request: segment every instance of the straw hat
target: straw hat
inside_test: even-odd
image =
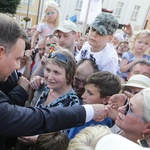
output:
[[[146,148],[139,145],[119,135],[115,134],[110,134],[108,135],[107,135],[100,139],[97,144],[95,148],[95,150],[146,150],[150,149],[150,148]]]
[[[122,86],[123,88],[128,86],[129,87],[135,87],[144,89],[150,87],[150,78],[144,75],[134,75],[130,77],[126,84],[122,84]]]

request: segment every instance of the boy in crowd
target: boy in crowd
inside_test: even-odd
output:
[[[118,57],[116,51],[113,46],[109,43],[110,41],[113,37],[113,35],[117,29],[119,24],[118,23],[117,19],[111,14],[107,13],[100,13],[95,19],[91,25],[90,24],[90,28],[88,36],[88,41],[84,44],[82,48],[76,57],[77,62],[78,61],[86,58],[90,58],[94,60],[98,66],[100,71],[108,71],[114,74],[116,74],[117,69],[118,65]]]
[[[119,78],[115,75],[109,72],[105,71],[103,72],[97,72],[90,75],[86,78],[85,85],[85,90],[82,96],[83,102],[83,104],[102,104],[107,105],[110,97],[111,96],[115,94],[118,94],[121,89],[121,84]],[[92,120],[91,121],[84,124],[83,126],[71,128],[69,133],[68,136],[71,139],[80,131],[86,127],[88,126],[95,125],[105,125],[109,127],[112,127],[113,123],[111,119],[110,118],[105,118],[105,115],[104,117],[105,119],[102,121],[101,122]]]

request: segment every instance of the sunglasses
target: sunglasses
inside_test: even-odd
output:
[[[51,16],[57,13],[56,11],[51,11],[53,12],[47,12],[46,14],[47,16]]]
[[[71,62],[70,58],[69,58],[64,54],[57,52],[53,52],[49,55],[48,59],[49,58],[55,59],[54,58],[59,60],[61,62],[67,64],[70,60]]]
[[[141,119],[142,120],[146,123],[147,122],[145,118],[138,115],[134,113],[133,112],[130,107],[129,102],[126,106],[126,108],[125,115],[130,114],[136,117]]]

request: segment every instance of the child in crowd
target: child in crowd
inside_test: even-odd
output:
[[[110,129],[106,126],[96,125],[98,126],[93,126],[87,127],[81,131],[71,140],[70,141],[68,147],[68,149],[66,150],[95,150],[95,147],[97,143],[102,137],[106,135],[111,134],[111,133]]]
[[[83,104],[102,104],[107,105],[108,103],[109,98],[114,94],[116,94],[120,92],[121,86],[120,81],[118,77],[109,72],[105,72],[105,71],[103,72],[98,72],[94,73],[87,77],[86,81],[85,82],[85,91],[83,95],[82,96],[83,100]],[[93,120],[84,124],[83,126],[72,128],[67,136],[71,139],[81,130],[88,126],[93,125],[97,125],[101,124],[102,125],[106,125],[110,127],[113,125],[112,122],[113,121],[109,118],[107,118],[102,121],[103,122],[98,122]]]
[[[118,75],[119,75],[126,80],[127,74],[129,70],[132,66],[133,65],[137,62],[141,60],[143,60],[150,61],[150,56],[145,54],[144,54],[150,47],[150,31],[146,30],[142,30],[144,31],[140,31],[135,37],[133,43],[133,49],[132,51],[124,52],[122,56],[122,60],[120,66],[120,70],[122,74],[119,73]]]
[[[44,14],[40,24],[39,24],[37,29],[34,34],[32,38],[31,45],[31,49],[35,50],[34,49],[36,45],[35,44],[38,37],[39,37],[39,39],[43,38],[52,34],[59,24],[60,20],[60,16],[59,7],[57,3],[53,0],[49,0],[45,5],[44,10]]]
[[[94,60],[98,66],[100,71],[108,71],[114,74],[116,74],[118,65],[118,58],[116,50],[114,48],[110,42],[113,37],[113,35],[117,29],[118,25],[119,25],[117,20],[112,14],[108,13],[100,13],[95,19],[91,25],[90,24],[90,29],[88,35],[88,42],[85,42],[85,43],[79,53],[76,57],[76,60],[79,61],[86,58],[90,58]]]
[[[50,133],[42,134],[38,136],[35,146],[35,150],[67,150],[68,145],[69,141],[69,138],[67,137],[68,136],[60,132],[52,132]]]

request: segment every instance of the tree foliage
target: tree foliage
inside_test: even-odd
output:
[[[6,13],[15,14],[18,6],[20,4],[20,0],[0,0],[0,12],[2,13]]]

